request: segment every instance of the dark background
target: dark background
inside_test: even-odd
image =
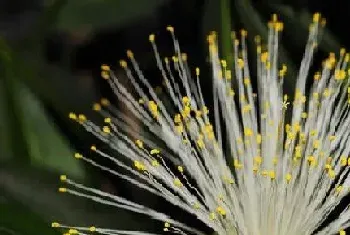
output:
[[[78,151],[93,157],[89,151],[89,146],[97,141],[66,117],[70,111],[95,116],[91,109],[91,104],[103,96],[113,100],[113,96],[103,80],[99,77],[100,65],[106,63],[117,69],[118,60],[125,58],[126,49],[132,49],[153,85],[158,85],[159,72],[156,68],[148,38],[149,33],[157,33],[157,44],[164,55],[172,55],[172,47],[169,36],[165,31],[166,25],[173,25],[181,44],[182,50],[188,53],[191,66],[202,67],[205,85],[210,86],[209,68],[206,62],[207,54],[205,35],[212,30],[218,31],[222,45],[222,55],[229,60],[230,54],[228,38],[231,28],[238,30],[242,28],[248,29],[249,37],[259,34],[266,34],[265,24],[272,13],[277,13],[285,23],[285,29],[282,36],[284,51],[280,54],[291,63],[291,71],[295,65],[296,69],[302,56],[311,14],[319,10],[327,19],[327,28],[320,46],[319,61],[330,51],[338,52],[341,47],[350,48],[350,36],[348,28],[350,9],[350,1],[342,0],[337,1],[269,0],[262,1],[236,0],[79,0],[0,0],[0,183],[0,234],[58,234],[57,230],[51,229],[48,225],[54,220],[67,221],[76,224],[118,228],[137,228],[157,231],[164,226],[126,212],[101,206],[90,202],[58,194],[55,189],[60,185],[58,176],[63,173],[94,186],[152,206],[166,212],[172,208],[174,216],[203,229],[199,222],[153,197],[120,181],[78,162],[72,158],[72,152]],[[288,82],[293,85],[293,75]],[[206,99],[210,104],[210,92]]]

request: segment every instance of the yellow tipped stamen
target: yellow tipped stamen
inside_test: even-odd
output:
[[[65,182],[67,180],[67,176],[65,175],[61,175],[60,177],[60,181]]]
[[[79,231],[76,229],[69,229],[68,233],[71,234],[79,234]]]
[[[172,33],[174,32],[174,27],[170,26],[168,26],[167,25],[166,30]]]
[[[152,149],[150,152],[151,155],[156,155],[160,153],[160,150],[156,149]]]
[[[76,153],[75,152],[74,157],[78,159],[82,158],[82,155],[80,153]]]
[[[67,189],[62,187],[57,190],[61,193],[63,193],[67,192]]]
[[[57,222],[53,222],[51,225],[51,227],[56,228],[60,227],[60,224]]]
[[[131,50],[127,50],[126,54],[127,52],[127,57],[132,59],[133,57],[134,59],[134,55],[132,51]]]
[[[93,110],[96,111],[100,111],[101,109],[101,105],[99,103],[95,103],[94,105],[93,103]]]
[[[175,178],[174,181],[174,185],[177,187],[182,187],[183,185],[180,180],[181,179]]]
[[[105,107],[110,105],[110,103],[108,99],[104,98],[102,98],[101,101],[100,100],[102,106],[106,106]]]
[[[110,71],[110,67],[108,65],[104,64],[102,65],[101,66],[101,70],[106,71]]]
[[[76,114],[71,112],[70,114],[69,112],[69,118],[75,120],[77,119],[77,115]]]
[[[150,42],[154,42],[155,40],[155,35],[154,34],[150,34],[149,36],[149,40]]]

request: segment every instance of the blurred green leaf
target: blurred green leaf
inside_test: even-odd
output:
[[[57,192],[57,188],[63,185],[59,181],[57,174],[41,168],[35,167],[22,166],[17,164],[0,164],[0,191],[5,195],[21,204],[26,205],[30,211],[40,217],[48,226],[53,222],[61,222],[66,224],[82,226],[95,226],[111,228],[128,229],[132,229],[136,227],[141,230],[146,229],[153,229],[154,223],[145,216],[136,215],[130,212],[116,208],[111,206],[101,205],[88,199],[77,197],[67,194],[62,194]],[[27,221],[16,220],[16,226],[20,227]],[[21,213],[17,209],[13,209],[12,214]],[[37,234],[47,234],[37,230]],[[2,213],[6,218],[7,213]]]
[[[232,31],[231,24],[231,19],[232,21],[230,10],[230,0],[220,0],[221,18],[221,33],[220,37],[221,37],[222,50],[224,58],[227,60],[229,66],[231,66],[233,62],[232,46],[231,39],[231,29]]]
[[[44,110],[39,101],[25,86],[18,84],[18,91],[17,95],[21,94],[20,104],[22,111],[25,115],[23,128],[24,128],[23,132],[26,134],[32,164],[49,168],[55,169],[59,172],[64,172],[69,175],[81,178],[83,177],[83,172],[77,161],[72,157],[73,153],[69,148],[68,144],[58,132],[54,125],[48,118]]]
[[[167,2],[169,0],[131,0],[127,1],[119,0],[76,0],[72,1],[68,1],[63,8],[59,15],[57,26],[58,30],[60,30],[71,33],[75,33],[78,31],[86,30],[88,31],[112,26],[113,27],[118,27],[134,20],[153,13],[156,8],[162,4]]]
[[[17,163],[19,159],[22,163],[33,164],[53,168],[60,171],[64,171],[72,175],[82,177],[82,172],[77,162],[72,159],[72,154],[67,145],[47,117],[39,102],[29,90],[18,81],[17,62],[16,64],[12,57],[11,51],[3,41],[0,49],[2,51],[1,56],[1,65],[3,74],[1,78],[2,88],[0,98],[0,103],[5,111],[0,113],[2,123],[1,127],[2,133],[0,144],[5,150],[2,154],[6,157],[11,156],[15,158]]]
[[[1,82],[3,86],[2,90],[0,97],[4,109],[3,110],[1,119],[4,123],[2,124],[4,133],[2,144],[6,150],[8,154],[15,156],[23,162],[27,162],[29,161],[28,157],[27,140],[23,131],[23,121],[22,121],[24,117],[19,106],[18,100],[21,98],[16,94],[15,80],[15,72],[13,69],[13,60],[11,51],[4,41],[0,40],[0,76]]]
[[[48,223],[46,222],[39,216],[21,203],[15,200],[11,197],[7,195],[3,195],[0,199],[0,209],[1,213],[0,220],[0,234],[5,235],[35,235],[39,234],[52,235],[56,235],[60,234],[56,229],[56,231],[50,228]]]

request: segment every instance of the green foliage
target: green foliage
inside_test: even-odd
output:
[[[127,3],[122,0],[77,0],[73,1],[68,1],[60,12],[57,21],[57,29],[63,31],[71,33],[79,32],[83,30],[87,31],[98,30],[102,28],[115,27],[123,26],[139,18],[152,14],[157,7],[167,2],[169,0],[129,0]]]

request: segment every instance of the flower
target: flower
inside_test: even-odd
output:
[[[133,176],[124,175],[77,152],[75,157],[125,180],[164,199],[196,217],[219,234],[261,235],[274,234],[287,234],[310,235],[316,230],[332,211],[349,192],[350,146],[350,70],[347,70],[350,55],[342,48],[338,56],[333,52],[325,59],[319,72],[315,73],[310,89],[306,88],[306,82],[310,77],[311,64],[325,20],[317,12],[313,18],[305,51],[296,80],[295,92],[293,96],[283,93],[283,83],[288,72],[286,66],[278,62],[279,37],[283,29],[283,23],[274,15],[268,25],[269,31],[267,44],[263,45],[261,37],[256,37],[257,70],[256,74],[257,90],[251,83],[246,42],[247,32],[243,30],[238,34],[233,33],[234,58],[232,66],[219,58],[216,33],[211,33],[208,38],[210,61],[212,68],[214,105],[211,111],[205,104],[200,83],[200,69],[196,68],[193,76],[187,64],[187,55],[181,52],[173,27],[166,27],[173,39],[175,56],[163,60],[158,52],[154,33],[149,37],[158,67],[163,78],[166,91],[165,97],[159,96],[144,76],[132,52],[127,52],[128,61],[122,60],[120,64],[133,86],[132,92],[122,84],[108,65],[101,65],[101,75],[110,85],[118,99],[128,111],[127,115],[116,109],[105,98],[92,107],[105,118],[103,126],[99,126],[80,114],[70,113],[70,117],[117,152],[129,160],[129,164],[104,152],[94,145],[90,149],[113,163],[129,171]],[[164,231],[185,234],[202,232],[176,220],[170,216],[150,209],[121,197],[82,185],[65,176],[60,177],[66,186],[59,191],[149,216],[164,223]],[[338,234],[344,235],[350,224],[350,206],[348,205],[337,218],[315,233],[319,235]],[[88,230],[103,234],[147,234],[139,231],[124,231],[92,227],[74,227],[53,223],[53,227],[67,228],[69,234],[85,234]],[[146,130],[141,131],[135,120]],[[285,117],[287,113],[291,114],[290,118]],[[209,111],[214,113],[210,119]],[[170,168],[169,163],[176,166]]]

